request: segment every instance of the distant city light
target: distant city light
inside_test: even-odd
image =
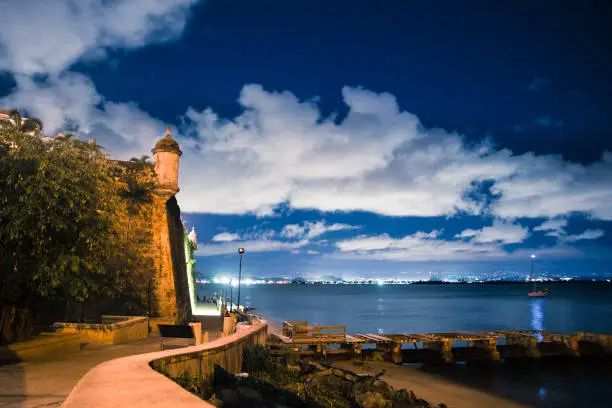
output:
[[[443,277],[435,280],[423,279],[401,279],[393,278],[391,279],[378,277],[374,278],[367,278],[363,277],[359,278],[343,279],[339,278],[335,279],[323,279],[319,278],[299,279],[296,280],[288,277],[276,278],[246,278],[241,281],[246,285],[278,285],[299,284],[322,285],[375,285],[379,286],[394,285],[407,285],[417,283],[453,283],[460,284],[496,282],[566,282],[580,280],[580,278],[553,275],[548,271],[543,271],[540,275],[536,276],[531,274],[523,275],[522,273],[514,272],[491,274],[485,277],[471,276],[465,276],[458,279],[454,276],[450,277]],[[198,284],[213,284],[237,286],[239,282],[223,275],[212,278],[196,280]],[[608,283],[612,282],[608,277],[603,277],[598,280]],[[590,281],[596,281],[599,279],[587,279]]]
[[[535,259],[536,257],[536,255],[534,254],[532,254],[530,255],[531,259]]]

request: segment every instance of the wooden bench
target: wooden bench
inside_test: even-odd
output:
[[[164,342],[163,344],[165,338],[173,338],[194,339],[195,342],[195,335],[192,327],[188,325],[172,325],[160,324],[158,326],[161,338],[160,346],[163,351],[164,349]]]
[[[282,330],[283,335],[291,339],[294,344],[305,344],[328,343],[344,343],[346,340],[346,326],[316,326],[308,325],[308,321],[284,321]]]
[[[297,325],[298,326],[304,326],[308,325],[308,321],[283,321],[282,326],[282,335],[287,337],[291,337]]]

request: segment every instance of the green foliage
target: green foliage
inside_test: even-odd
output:
[[[367,408],[392,408],[392,402],[386,399],[380,394],[376,392],[365,392],[367,393],[357,395],[356,400],[360,407]]]
[[[113,250],[112,226],[115,210],[113,201],[106,198],[114,193],[114,184],[109,174],[109,166],[104,156],[81,145],[68,141],[43,142],[39,137],[27,135],[17,128],[3,127],[0,131],[1,148],[0,163],[0,240],[3,244],[1,250],[0,267],[2,271],[0,299],[16,301],[21,297],[33,293],[45,297],[53,297],[60,291],[74,299],[82,301],[109,288],[104,282],[109,276],[106,266]]]
[[[172,380],[186,390],[202,398],[206,399],[210,398],[213,393],[211,384],[195,375],[192,375],[189,371],[181,370],[177,376],[174,376],[165,371],[165,365],[161,366],[156,368],[156,371]]]
[[[194,394],[199,396],[201,389],[201,382],[197,376],[193,376],[188,372],[181,370],[180,374],[175,377],[169,377],[174,381],[180,385],[181,387]]]
[[[314,368],[301,359],[301,364],[294,361],[290,364],[301,368],[297,371],[288,368],[287,363],[272,361],[273,365],[261,371],[262,361],[266,361],[265,354],[256,348],[254,350],[249,347],[250,361],[259,361],[252,365],[258,369],[250,372],[251,376],[255,377],[275,387],[295,394],[304,402],[327,408],[347,408],[351,407],[370,408],[407,408],[428,407],[432,406],[426,401],[417,398],[413,392],[402,389],[396,391],[385,381],[369,379],[363,379],[356,382],[336,374],[322,372],[319,368]],[[439,404],[438,408],[445,408],[445,404]]]
[[[145,180],[146,181],[141,180],[134,174],[128,174],[125,181],[125,186],[120,188],[118,191],[119,196],[126,200],[128,204],[128,210],[130,215],[137,213],[146,205],[151,203],[153,199],[153,190],[155,186],[153,182]]]
[[[248,345],[243,350],[243,357],[242,370],[249,373],[270,372],[275,372],[276,364],[274,360],[270,355],[269,351],[265,346],[259,345]]]
[[[22,132],[32,132],[36,134],[42,133],[43,125],[40,119],[36,118],[23,118],[19,111],[15,109],[7,111],[3,111],[9,116],[10,119],[2,119],[1,125],[5,126],[12,127]]]
[[[128,161],[135,163],[137,163],[145,165],[151,165],[150,160],[149,162],[150,156],[146,155],[142,155],[142,156],[138,158],[137,157],[133,157]]]
[[[143,285],[150,285],[150,279],[139,279],[137,271],[152,270],[153,266],[145,249],[151,246],[145,207],[152,202],[153,179],[152,171],[142,172],[143,176],[128,174],[106,156],[95,142],[83,142],[68,135],[45,141],[22,126],[15,126],[5,121],[0,127],[0,244],[0,305],[31,310],[43,299],[62,299],[75,303],[90,302],[100,297],[115,297],[125,295],[136,303],[143,302]],[[7,308],[0,318],[0,343],[14,341],[16,334],[7,335],[10,324]]]
[[[332,384],[306,385],[305,389],[306,391],[304,400],[311,401],[323,407],[334,408],[350,408],[352,405],[352,392],[351,385],[346,382],[339,381],[338,383]]]

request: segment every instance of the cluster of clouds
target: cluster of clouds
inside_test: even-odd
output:
[[[467,229],[456,235],[455,238],[466,238],[472,242],[479,243],[487,243],[500,242],[506,244],[519,243],[524,241],[529,235],[529,229],[521,225],[509,222],[505,222],[501,220],[495,220],[491,226],[486,226],[479,230]]]
[[[198,113],[190,109],[186,116],[192,121],[192,142],[202,149],[189,149],[200,163],[205,163],[210,168],[184,172],[182,182],[187,186],[198,184],[206,186],[201,195],[192,192],[181,197],[181,203],[187,211],[271,214],[280,203],[288,203],[292,208],[328,211],[368,211],[391,216],[449,216],[459,213],[491,215],[506,219],[525,217],[558,217],[574,212],[582,212],[598,219],[612,220],[612,154],[605,152],[600,161],[587,165],[568,162],[558,155],[515,154],[506,149],[496,149],[486,142],[474,145],[468,144],[460,135],[439,129],[425,129],[414,115],[401,111],[394,97],[387,93],[376,93],[360,88],[344,87],[341,94],[349,112],[344,118],[324,117],[312,101],[299,99],[290,92],[269,92],[258,85],[245,85],[239,98],[244,112],[232,120],[220,118],[210,108]],[[484,193],[493,200],[483,199],[478,193],[487,182],[491,187]],[[219,178],[232,179],[231,183],[218,183]]]
[[[78,61],[104,59],[111,51],[139,48],[149,44],[171,41],[179,38],[183,32],[188,20],[190,10],[199,0],[36,0],[4,0],[0,17],[0,70],[26,75],[39,74],[55,75],[64,71]]]
[[[537,254],[552,257],[575,257],[584,255],[581,251],[566,244],[582,240],[593,240],[599,238],[605,233],[601,230],[587,230],[577,235],[569,235],[564,232],[560,235],[553,235],[549,233],[560,230],[567,225],[567,219],[561,226],[558,220],[549,220],[536,227],[531,231],[526,227],[516,222],[495,219],[490,226],[485,226],[478,230],[466,229],[453,237],[456,239],[442,239],[442,230],[436,230],[426,233],[421,231],[395,239],[386,234],[374,236],[362,236],[351,239],[336,242],[336,246],[340,252],[332,257],[347,259],[373,259],[403,261],[452,260],[482,260],[498,258],[509,259],[525,259],[532,249],[517,249],[509,251],[506,245],[523,243],[533,232],[549,232],[547,235],[559,237],[558,242],[552,246],[537,248]]]
[[[596,220],[612,220],[612,153],[604,151],[600,160],[587,165],[569,162],[557,155],[515,154],[507,149],[498,149],[488,142],[468,143],[461,135],[441,129],[426,129],[415,115],[401,110],[393,94],[346,86],[340,91],[348,112],[345,116],[323,116],[315,99],[301,99],[289,91],[273,93],[256,84],[246,84],[237,98],[243,112],[233,118],[222,118],[210,108],[199,111],[187,107],[181,128],[173,127],[173,133],[184,151],[181,161],[181,192],[178,197],[183,211],[228,214],[254,213],[263,216],[273,214],[279,206],[326,211],[367,211],[385,215],[427,217],[466,214],[493,216],[493,225],[477,230],[465,230],[452,240],[441,239],[438,232],[418,233],[397,240],[384,234],[338,242],[339,254],[364,254],[401,260],[411,254],[426,259],[434,253],[500,255],[504,245],[522,242],[530,232],[514,220],[524,217],[542,217],[550,220],[538,228],[565,243],[601,237],[603,230],[588,230],[578,235],[566,235],[562,222],[568,214],[581,213]],[[135,49],[149,44],[176,40],[182,34],[196,0],[86,0],[80,1],[10,0],[3,3],[0,18],[0,69],[13,73],[18,87],[0,102],[0,106],[21,108],[42,119],[49,135],[70,126],[77,129],[80,138],[94,138],[117,158],[145,155],[163,133],[164,123],[140,109],[136,103],[117,103],[103,98],[88,77],[69,70],[77,61],[102,59],[117,50]],[[240,238],[255,252],[257,248],[296,251],[327,232],[354,226],[315,224],[286,226],[277,237],[247,237],[230,233],[219,234],[211,245],[202,245],[201,253],[227,251]],[[546,83],[535,80],[533,88],[541,88]]]
[[[251,252],[290,251],[298,254],[301,248],[311,245],[322,245],[327,243],[321,236],[329,232],[358,229],[361,227],[339,223],[328,224],[322,220],[314,222],[307,221],[300,224],[286,224],[279,232],[269,229],[261,229],[255,228],[247,231],[235,232],[222,232],[212,236],[212,243],[199,245],[197,255],[202,256],[224,255],[235,253],[238,245],[247,248]],[[313,249],[307,249],[304,253],[313,255],[320,253]]]
[[[249,252],[289,251],[295,253],[320,254],[319,250],[308,248],[314,246],[328,247],[324,255],[336,259],[369,259],[393,261],[466,260],[509,259],[525,259],[532,249],[516,249],[509,251],[505,246],[515,244],[521,244],[534,233],[541,233],[558,238],[556,245],[537,248],[538,254],[553,257],[575,257],[584,255],[581,251],[566,244],[577,241],[598,239],[605,233],[601,230],[588,229],[579,234],[571,235],[565,233],[566,219],[547,220],[531,230],[517,222],[495,219],[492,223],[479,229],[466,229],[452,237],[443,237],[444,230],[420,231],[397,238],[392,237],[387,233],[372,235],[363,235],[334,241],[332,251],[329,250],[330,242],[320,237],[329,232],[347,230],[358,230],[363,227],[339,223],[329,224],[322,221],[285,225],[279,232],[267,229],[235,233],[225,232],[219,233],[212,238],[212,243],[201,246],[197,255],[205,256],[225,255],[235,253],[237,246],[249,247]]]
[[[567,218],[554,218],[546,221],[540,225],[534,228],[534,231],[543,231],[547,236],[556,237],[563,242],[574,242],[582,240],[592,240],[600,238],[604,235],[604,231],[600,229],[588,229],[581,233],[572,235],[571,234],[567,234],[566,229],[568,222]]]

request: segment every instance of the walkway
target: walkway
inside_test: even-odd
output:
[[[88,344],[79,352],[56,354],[43,359],[27,361],[12,365],[0,365],[0,408],[26,408],[59,407],[82,376],[95,366],[103,362],[117,358],[132,355],[160,351],[160,338],[152,336],[146,339],[119,345]],[[219,332],[209,333],[209,340],[219,337]],[[180,340],[172,340],[173,343]]]
[[[48,406],[53,407],[60,406],[73,387],[83,375],[93,367],[105,361],[125,356],[158,351],[160,347],[160,341],[158,337],[150,337],[150,338],[126,344],[116,345],[88,344],[79,352],[55,355],[33,361],[27,361],[12,365],[0,366],[0,408],[30,408]]]

